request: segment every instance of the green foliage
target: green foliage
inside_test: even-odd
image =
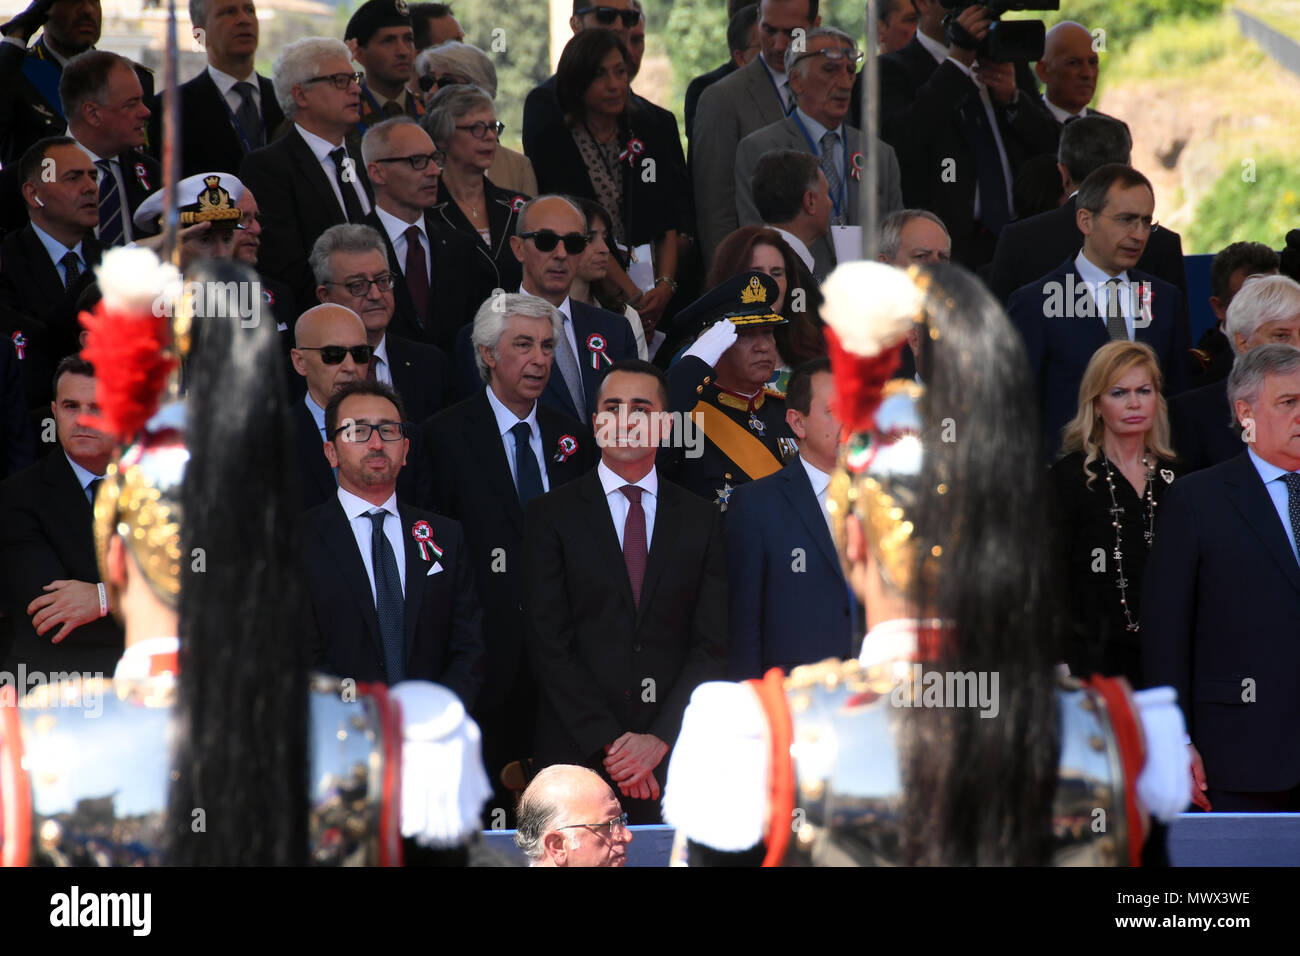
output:
[[[1282,246],[1287,231],[1300,225],[1300,193],[1297,188],[1300,165],[1278,157],[1260,157],[1254,169],[1254,182],[1244,179],[1251,171],[1241,164],[1229,166],[1198,204],[1195,215],[1184,236],[1184,248],[1187,253],[1215,252],[1234,241],[1260,241],[1275,247]]]
[[[521,141],[523,104],[528,92],[550,75],[548,4],[539,0],[509,4],[498,3],[493,0],[459,0],[453,4],[456,15],[466,33],[467,41],[483,49],[494,62],[498,79],[496,107],[498,119],[507,126],[501,140],[506,145],[518,149]]]
[[[694,77],[717,68],[728,58],[726,38],[727,17],[725,0],[674,0],[667,21],[664,38],[672,65],[676,94],[672,105],[663,104],[678,113],[688,84]]]
[[[1058,22],[1070,20],[1080,23],[1090,30],[1101,29],[1105,31],[1107,51],[1128,48],[1145,31],[1156,24],[1181,18],[1200,19],[1215,17],[1225,8],[1224,0],[1070,0],[1065,10],[1018,13],[1017,18],[1041,18],[1050,26]]]

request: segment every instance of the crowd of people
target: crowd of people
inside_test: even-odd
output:
[[[161,249],[164,221],[176,217],[183,273],[210,259],[238,263],[230,316],[274,325],[293,429],[282,458],[293,474],[298,639],[318,671],[363,682],[436,681],[453,691],[482,730],[482,755],[493,789],[483,820],[519,822],[519,845],[535,863],[621,862],[631,823],[659,823],[670,762],[696,687],[865,653],[863,634],[893,593],[860,586],[836,512],[837,478],[852,427],[832,365],[853,350],[827,327],[825,281],[856,258],[863,169],[876,169],[878,262],[960,293],[1025,368],[1023,402],[998,407],[1034,455],[1007,459],[1001,495],[1044,485],[1043,567],[1033,569],[1044,656],[1073,674],[1125,678],[1133,688],[1173,686],[1185,720],[1195,803],[1204,810],[1300,810],[1300,667],[1292,647],[1300,609],[1300,286],[1265,236],[1220,250],[1211,267],[1213,325],[1193,347],[1180,236],[1156,223],[1153,183],[1134,166],[1127,123],[1091,109],[1100,65],[1085,26],[1054,25],[1035,64],[979,58],[991,15],[976,5],[947,18],[940,0],[894,0],[879,5],[880,135],[859,130],[862,53],[855,24],[823,25],[816,0],[729,0],[726,63],[688,86],[684,151],[673,113],[635,93],[646,23],[639,0],[577,1],[555,74],[526,96],[520,153],[502,146],[493,58],[468,41],[447,4],[365,0],[339,38],[303,38],[276,51],[271,77],[255,73],[259,20],[252,0],[190,0],[190,22],[203,33],[207,68],[172,91],[124,56],[98,49],[98,0],[37,0],[0,31],[0,535],[0,660],[9,671],[113,673],[127,644],[97,563],[91,512],[116,446],[94,423],[100,404],[79,318],[102,298],[96,267],[115,245]],[[986,442],[960,382],[989,373],[929,340],[961,332],[928,312],[901,327],[896,366],[872,374],[950,398],[947,444]],[[164,209],[160,162],[168,135],[183,177]],[[1024,699],[1014,719],[1042,718],[1042,699]],[[862,302],[887,291],[869,271]],[[164,122],[178,97],[180,135]],[[573,826],[603,839],[583,849]]]

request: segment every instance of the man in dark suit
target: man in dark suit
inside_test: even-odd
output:
[[[494,803],[513,819],[515,803],[499,778],[503,766],[531,756],[538,695],[523,650],[526,621],[523,613],[522,542],[525,506],[534,498],[576,478],[594,465],[598,457],[583,425],[538,402],[551,372],[555,345],[563,329],[558,312],[548,303],[535,297],[511,293],[482,305],[472,325],[477,364],[488,386],[470,398],[438,414],[423,428],[430,457],[434,508],[463,524],[483,615],[486,674],[475,715],[483,734],[484,761],[497,793]]]
[[[1026,343],[1030,369],[1037,382],[1045,451],[1053,458],[1059,447],[1061,429],[1077,412],[1078,388],[1093,353],[1109,340],[1143,341],[1154,348],[1164,376],[1167,397],[1186,390],[1186,353],[1189,346],[1188,321],[1183,297],[1177,288],[1135,268],[1151,230],[1155,196],[1147,178],[1127,165],[1113,164],[1097,168],[1079,188],[1077,221],[1084,238],[1082,251],[1050,273],[1020,288],[1011,298],[1007,312]]]
[[[237,174],[245,155],[268,144],[285,118],[271,80],[254,72],[254,60],[259,40],[259,22],[254,0],[190,0],[190,16],[196,36],[201,39],[208,66],[194,78],[179,86],[181,125],[181,175],[185,177],[210,170]],[[149,140],[155,157],[161,156],[162,130],[169,91],[164,91],[150,101]]]
[[[1116,163],[1129,165],[1131,140],[1127,126],[1109,117],[1097,116],[1073,121],[1062,131],[1057,163],[1068,199],[1060,207],[1008,224],[1000,234],[987,279],[990,290],[1005,303],[1015,290],[1042,275],[1076,252],[1084,239],[1078,227],[1076,195],[1080,184],[1099,166]],[[1179,233],[1162,226],[1149,234],[1138,268],[1176,286],[1186,296],[1186,275]]]
[[[425,113],[421,97],[409,91],[416,52],[413,29],[409,10],[404,0],[366,0],[353,14],[346,25],[344,38],[354,58],[365,69],[358,124],[350,136],[357,142],[372,127],[386,119],[401,116],[417,119]]]
[[[758,21],[759,3],[747,3],[730,14],[726,35],[730,57],[727,62],[715,69],[692,79],[686,88],[684,100],[684,113],[685,131],[688,139],[692,137],[695,117],[699,100],[704,90],[748,64],[759,53]]]
[[[123,632],[108,614],[107,595],[99,578],[92,534],[92,504],[94,492],[108,465],[115,445],[112,437],[78,422],[79,417],[96,414],[94,369],[87,363],[71,355],[57,367],[52,408],[61,449],[0,485],[0,526],[6,611],[16,635],[11,652],[12,662],[25,664],[29,671],[74,671],[110,673],[124,650]]]
[[[780,149],[767,152],[755,164],[750,186],[754,207],[762,223],[778,231],[797,256],[800,271],[798,286],[815,289],[834,267],[834,256],[828,240],[832,208],[827,180],[814,155],[803,150]]]
[[[365,221],[382,236],[390,270],[397,281],[394,291],[394,331],[409,339],[430,343],[451,354],[457,332],[470,323],[480,303],[495,289],[495,275],[469,238],[445,225],[429,210],[437,204],[440,164],[446,161],[426,131],[408,117],[402,117],[373,125],[362,141],[362,151],[374,192],[374,207]]]
[[[347,49],[340,41],[323,38],[309,38],[287,45],[276,60],[274,71],[275,86],[293,128],[275,142],[244,157],[238,177],[258,196],[264,220],[259,262],[264,272],[288,285],[298,303],[315,301],[315,283],[307,262],[308,253],[316,238],[331,225],[363,222],[371,206],[370,187],[359,152],[345,144],[345,137],[358,120],[360,94]]]
[[[1172,398],[1169,402],[1169,417],[1174,448],[1186,470],[1192,471],[1218,464],[1241,454],[1242,439],[1228,395],[1227,380],[1221,379]],[[1287,344],[1300,347],[1300,283],[1286,276],[1264,275],[1247,280],[1226,310],[1225,327],[1233,355],[1240,356],[1264,344]]]
[[[58,359],[79,350],[79,330],[75,306],[78,296],[93,279],[92,269],[99,264],[102,248],[92,233],[99,219],[95,166],[70,137],[57,137],[39,141],[24,156],[18,171],[30,220],[21,230],[6,236],[0,249],[0,330],[16,349],[29,408],[44,408],[53,398],[51,379]],[[52,162],[53,180],[45,177],[47,160]]]
[[[658,476],[651,423],[667,409],[667,388],[661,371],[637,359],[613,366],[601,383],[596,426],[611,439],[601,446],[602,463],[580,479],[532,500],[525,510],[525,569],[529,653],[541,698],[536,727],[536,765],[585,764],[619,787],[629,816],[636,822],[658,822],[658,800],[685,706],[697,684],[722,676],[726,651],[726,571],[720,518],[708,504]]]
[[[1043,57],[1035,64],[1035,74],[1044,84],[1043,103],[1056,121],[1062,128],[1070,119],[1100,114],[1088,107],[1095,94],[1099,73],[1099,57],[1094,45],[1093,35],[1084,27],[1076,22],[1065,21],[1056,24],[1046,32]]]
[[[482,680],[481,616],[460,523],[398,502],[397,477],[406,461],[410,443],[403,437],[406,417],[400,399],[391,388],[378,382],[354,381],[333,394],[327,407],[325,454],[338,473],[337,496],[303,514],[300,525],[303,578],[309,594],[315,665],[341,677],[395,684],[407,679],[435,681],[455,691],[467,709],[472,708]]]
[[[1196,804],[1206,810],[1300,812],[1300,737],[1294,731],[1300,719],[1300,648],[1295,639],[1300,613],[1300,418],[1300,348],[1267,344],[1237,358],[1227,387],[1237,420],[1252,433],[1247,450],[1226,462],[1175,481],[1162,502],[1153,546],[1146,565],[1141,626],[1143,675],[1148,686],[1168,684],[1176,688],[1188,727]]]
[[[853,634],[849,592],[830,533],[825,498],[840,441],[840,426],[829,411],[832,386],[829,359],[821,358],[805,363],[793,372],[787,397],[787,419],[799,442],[799,456],[776,473],[738,488],[732,497],[725,526],[729,585],[730,677],[736,680],[759,678],[772,667],[785,669],[830,658],[851,659],[858,650]]]

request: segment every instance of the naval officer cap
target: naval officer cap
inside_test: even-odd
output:
[[[726,280],[684,308],[676,318],[675,326],[692,339],[722,318],[728,319],[741,331],[747,328],[784,325],[788,323],[787,319],[774,309],[774,304],[779,294],[779,286],[766,272],[750,271]]]
[[[246,189],[238,178],[227,173],[209,172],[188,177],[177,185],[175,194],[182,228],[204,222],[212,222],[214,227],[233,228],[239,224],[242,214],[235,206]],[[138,229],[149,230],[160,227],[164,211],[163,203],[164,191],[159,189],[147,197],[136,210],[132,220]]]
[[[409,8],[405,0],[367,0],[352,16],[346,26],[344,40],[356,40],[360,46],[366,46],[379,30],[388,27],[412,27]]]

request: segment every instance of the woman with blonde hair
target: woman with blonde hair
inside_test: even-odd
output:
[[[1124,676],[1136,684],[1139,679],[1139,601],[1146,560],[1154,539],[1156,510],[1168,487],[1181,472],[1169,443],[1169,426],[1157,356],[1145,342],[1111,341],[1094,354],[1081,381],[1077,416],[1064,428],[1062,456],[1050,469],[1056,498],[1057,535],[1071,614],[1064,652],[1072,673]]]

